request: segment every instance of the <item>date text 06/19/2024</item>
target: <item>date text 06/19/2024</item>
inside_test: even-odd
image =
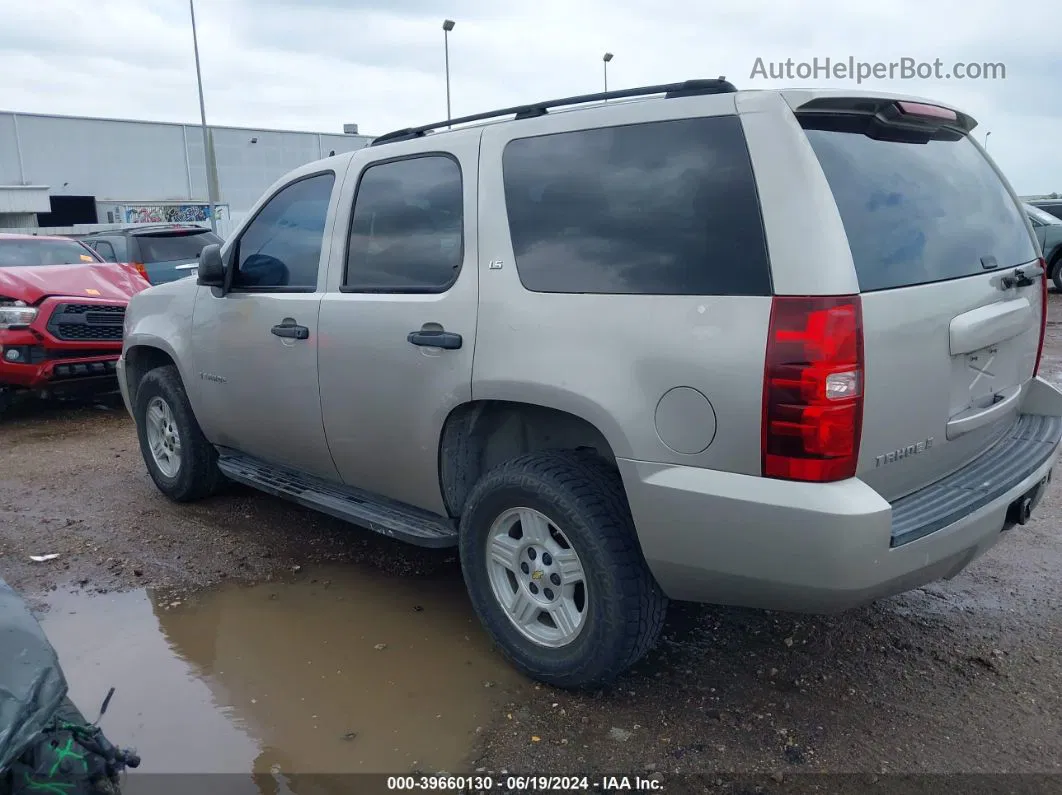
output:
[[[487,775],[459,776],[390,776],[387,780],[387,789],[393,791],[421,791],[490,793],[494,791],[501,792],[565,792],[660,791],[664,789],[662,776],[657,774],[650,777],[634,776],[607,776],[593,780],[586,776],[530,776],[508,775],[500,778]]]

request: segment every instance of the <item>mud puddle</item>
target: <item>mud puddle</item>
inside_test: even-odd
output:
[[[405,773],[412,770],[462,772],[478,729],[486,726],[493,708],[529,686],[490,647],[469,606],[459,574],[400,579],[371,569],[346,566],[301,573],[293,582],[213,589],[179,601],[151,589],[93,597],[72,593],[52,593],[41,622],[60,655],[75,701],[91,720],[110,686],[118,688],[102,724],[109,737],[140,752],[144,762],[137,773]]]

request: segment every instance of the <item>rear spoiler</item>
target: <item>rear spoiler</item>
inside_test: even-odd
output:
[[[972,116],[947,107],[919,100],[890,97],[851,97],[830,95],[814,98],[796,107],[795,112],[799,115],[857,115],[875,119],[885,125],[924,131],[928,128],[945,128],[968,134],[977,126],[977,122]]]

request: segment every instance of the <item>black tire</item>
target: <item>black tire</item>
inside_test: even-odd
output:
[[[176,366],[165,366],[151,370],[142,378],[136,391],[134,413],[141,452],[151,477],[160,491],[175,502],[190,502],[212,495],[221,489],[226,481],[217,466],[218,453],[204,436],[193,413]],[[180,465],[175,476],[171,477],[162,472],[155,460],[148,442],[145,419],[149,403],[158,396],[168,404],[181,442]]]
[[[1049,268],[1050,275],[1055,287],[1057,291],[1062,291],[1062,256],[1056,256]]]
[[[478,616],[495,643],[515,667],[533,679],[562,688],[593,688],[606,685],[648,653],[657,643],[665,619],[667,600],[645,564],[619,474],[601,458],[579,452],[551,451],[520,456],[487,473],[472,490],[461,516],[460,555],[466,585]],[[531,508],[543,514],[565,535],[582,562],[587,587],[584,624],[575,639],[566,646],[551,649],[528,638],[515,627],[495,595],[488,571],[487,543],[493,522],[510,508]]]

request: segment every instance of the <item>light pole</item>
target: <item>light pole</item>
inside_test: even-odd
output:
[[[212,156],[206,119],[204,97],[194,9],[194,0],[189,0],[195,59],[201,117],[201,122],[204,150],[205,179],[206,178],[210,208],[211,231],[217,233],[215,188],[212,177]]]
[[[445,72],[446,87],[447,117],[448,123],[451,117],[450,77],[449,67],[448,44],[448,33],[453,30],[455,23],[453,20],[447,19],[442,23],[442,28],[444,32]]]
[[[988,144],[988,139],[991,134],[991,131],[987,131],[985,135],[985,143],[984,147],[986,152],[987,152]]]
[[[604,90],[607,94],[608,88],[608,84],[607,73],[608,63],[613,59],[613,55],[610,51],[603,54],[604,84]]]

